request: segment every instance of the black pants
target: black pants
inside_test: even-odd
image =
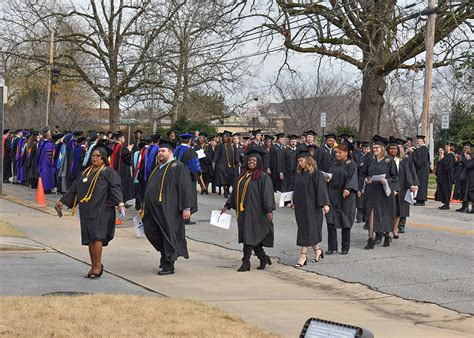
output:
[[[334,224],[329,223],[327,224],[328,234],[328,250],[331,251],[338,251],[337,230],[334,226]],[[350,246],[350,242],[351,228],[343,228],[342,230],[341,228],[342,236],[342,241],[341,246],[343,250],[349,250]]]
[[[356,218],[359,223],[364,221],[365,216],[365,209],[363,208],[357,208],[357,214]]]
[[[256,246],[248,245],[244,244],[243,247],[243,256],[242,260],[245,261],[249,261],[252,253],[252,249],[254,251],[256,256],[261,260],[265,259],[266,254],[263,248],[262,244],[260,244]]]

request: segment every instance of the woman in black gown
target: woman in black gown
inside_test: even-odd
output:
[[[232,208],[236,210],[239,243],[243,243],[243,253],[242,264],[238,271],[243,272],[250,270],[250,257],[253,250],[260,261],[260,266],[256,268],[262,270],[268,265],[272,264],[270,257],[266,255],[263,247],[273,247],[274,240],[273,211],[275,208],[275,204],[272,180],[268,174],[263,171],[262,162],[262,157],[265,153],[259,149],[252,149],[246,153],[247,161],[246,167],[243,172],[236,180],[235,187],[232,191],[221,213],[222,213]]]
[[[332,177],[328,184],[328,189],[331,206],[330,210],[326,215],[326,219],[328,231],[328,250],[325,254],[332,254],[338,250],[337,233],[337,229],[341,229],[342,242],[341,245],[342,249],[340,254],[348,254],[350,246],[350,239],[351,229],[354,222],[356,211],[356,197],[358,189],[358,174],[356,162],[349,158],[354,145],[347,141],[342,141],[344,142],[335,147],[335,158],[329,170],[332,175]]]
[[[366,160],[366,165],[363,166],[361,178],[364,180],[365,212],[365,221],[368,222],[368,242],[365,249],[374,249],[374,232],[385,234],[384,246],[390,246],[390,232],[393,231],[393,224],[395,217],[395,192],[399,190],[398,171],[395,163],[393,159],[385,153],[385,148],[388,144],[388,140],[377,135],[373,139],[372,153],[375,155],[371,158]],[[374,175],[385,175],[385,178],[378,180],[373,180]],[[384,190],[384,186],[390,188]],[[387,197],[386,191],[390,192]]]
[[[301,267],[307,264],[307,255],[308,247],[312,247],[315,253],[314,262],[319,262],[320,258],[324,258],[324,254],[319,244],[322,240],[322,235],[323,213],[328,213],[330,203],[328,195],[326,181],[322,172],[318,169],[315,161],[308,150],[300,150],[297,154],[297,173],[295,177],[293,201],[295,212],[296,221],[298,229],[297,234],[297,245],[301,246],[300,257],[295,267]]]
[[[73,183],[71,187],[68,191],[56,204],[56,208],[59,212],[64,205],[75,210],[76,206],[79,205],[82,241],[82,245],[88,245],[92,265],[90,270],[85,277],[94,279],[99,278],[102,274],[104,267],[101,261],[102,251],[102,247],[107,245],[113,239],[115,230],[115,206],[118,205],[120,214],[125,216],[125,207],[123,202],[121,180],[117,172],[109,166],[108,158],[112,153],[111,149],[104,145],[97,145],[92,154],[92,164],[84,170],[78,178]]]

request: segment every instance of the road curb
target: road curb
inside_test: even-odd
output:
[[[4,194],[0,195],[0,199],[2,199],[30,208],[34,209],[52,216],[56,216],[57,214],[54,208],[43,206],[36,205],[19,198],[10,195]]]

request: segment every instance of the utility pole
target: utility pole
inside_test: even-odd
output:
[[[6,98],[4,98],[4,82],[1,76],[0,77],[0,131],[2,131],[2,141],[0,149],[0,195],[4,194],[3,193],[3,172],[6,168],[3,168],[3,158],[6,154],[3,154],[4,148],[3,140],[4,120],[4,101],[6,101]]]
[[[425,71],[424,86],[423,97],[422,120],[422,132],[428,139],[429,143],[433,142],[429,138],[430,112],[430,104],[432,85],[433,56],[435,33],[436,10],[437,4],[437,0],[428,0],[428,17],[426,29],[426,35],[425,44],[426,52]]]
[[[51,108],[52,94],[52,75],[53,71],[54,55],[54,38],[55,40],[54,34],[54,30],[51,34],[49,58],[48,77],[47,99],[46,107],[46,111],[45,126],[49,126],[49,117]]]

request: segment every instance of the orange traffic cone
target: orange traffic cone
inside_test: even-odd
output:
[[[122,219],[118,218],[116,218],[115,225],[122,225]]]
[[[39,177],[38,182],[37,190],[36,195],[36,200],[37,204],[41,205],[46,206],[46,202],[45,197],[44,190],[41,177]]]

